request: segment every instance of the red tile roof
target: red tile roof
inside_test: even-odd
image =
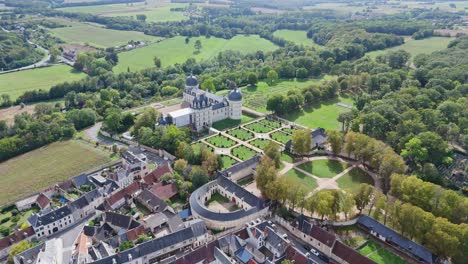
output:
[[[48,197],[41,193],[36,200],[37,205],[42,209],[43,209],[49,205],[50,201],[50,199]]]
[[[308,260],[306,256],[301,253],[295,248],[291,246],[289,246],[286,250],[286,259],[293,261],[296,264],[307,264],[308,262]]]
[[[172,169],[168,163],[166,163],[164,164],[159,166],[154,170],[146,176],[143,178],[144,182],[150,185],[151,185],[159,180],[163,175],[167,173],[171,173],[172,175]]]
[[[137,192],[139,189],[140,191],[141,186],[139,182],[133,182],[133,183],[121,190],[117,192],[110,196],[107,200],[108,204],[113,205],[122,199],[126,197],[124,196],[131,196]]]
[[[35,232],[34,231],[32,227],[28,227],[24,229],[16,232],[7,237],[0,239],[0,250],[2,250],[14,244],[23,240],[27,237],[33,236]]]
[[[128,240],[134,241],[138,239],[139,236],[145,233],[145,229],[143,225],[141,225],[137,227],[128,231],[126,234]]]
[[[186,264],[201,263],[199,262],[206,263],[210,263],[215,260],[214,253],[214,248],[218,246],[218,241],[216,240],[208,244],[206,244],[198,248],[183,256],[175,261],[175,264]]]
[[[166,185],[162,185],[162,183],[158,183],[152,186],[150,191],[155,195],[164,200],[171,198],[177,194],[177,187],[175,183],[168,184]]]
[[[322,229],[316,225],[313,225],[312,229],[311,230],[311,237],[312,237],[331,248],[332,247],[335,240],[335,236]]]
[[[332,250],[332,253],[342,259],[346,261],[350,264],[375,264],[377,263],[358,253],[358,252],[347,246],[338,241],[337,240]]]

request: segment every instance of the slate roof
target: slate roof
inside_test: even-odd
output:
[[[113,264],[114,260],[118,263],[124,263],[129,261],[129,254],[134,259],[159,251],[165,248],[169,248],[172,246],[195,237],[193,231],[191,227],[187,227],[183,229],[167,235],[163,237],[157,238],[140,244],[133,248],[105,258],[98,260],[92,263],[99,264]]]
[[[235,90],[231,90],[228,95],[228,99],[231,101],[241,101],[242,99],[242,94],[240,90],[238,89],[233,89]]]
[[[319,128],[315,130],[314,130],[311,132],[313,144],[314,146],[323,144],[323,143],[327,142],[327,136],[324,128]]]
[[[221,103],[217,103],[213,105],[212,106],[212,110],[216,110],[226,107],[226,104],[223,102],[219,102]]]
[[[198,81],[196,77],[192,75],[191,75],[187,77],[186,80],[186,86],[196,86],[198,85]]]
[[[165,210],[168,206],[168,204],[163,200],[158,197],[148,190],[143,190],[136,198],[141,201],[148,204],[151,208],[153,210],[161,212]]]
[[[77,176],[76,176],[71,179],[72,182],[75,187],[78,188],[82,186],[83,185],[89,184],[90,182],[86,174],[82,174]]]
[[[211,182],[199,188],[192,193],[189,200],[192,212],[195,211],[201,216],[208,219],[219,221],[223,221],[236,220],[250,215],[257,212],[262,209],[266,207],[265,201],[257,197],[235,183],[226,178],[220,175],[216,180],[216,182]],[[208,209],[204,206],[203,201],[200,201],[199,198],[202,194],[207,192],[208,186],[214,184],[218,184],[227,190],[236,194],[239,199],[243,199],[246,203],[250,205],[251,207],[247,209],[242,209],[231,212],[225,213],[220,213],[212,211]]]
[[[130,227],[133,221],[133,219],[131,216],[125,215],[120,214],[112,212],[105,212],[105,217],[104,215],[105,222],[115,226],[120,227],[127,230],[128,229],[130,229]]]
[[[421,245],[401,236],[400,234],[384,225],[374,219],[370,217],[365,215],[361,215],[358,220],[357,224],[367,229],[376,232],[380,235],[386,238],[386,241],[391,243],[399,247],[402,251],[419,259],[423,260],[427,263],[433,263],[437,257],[430,251]]]
[[[92,190],[84,194],[84,195],[89,203],[90,203],[99,198],[102,197],[102,196],[99,190],[95,189],[93,190]]]
[[[175,183],[171,183],[166,185],[161,184],[163,183],[159,183],[157,184],[156,184],[151,187],[151,192],[160,198],[164,200],[171,198],[177,194],[178,192],[177,187]]]
[[[29,223],[34,227],[38,227],[40,226],[49,224],[54,222],[71,214],[72,213],[69,206],[66,205],[51,211],[43,215],[39,214],[33,214],[28,220]]]
[[[375,264],[377,263],[358,253],[358,252],[347,246],[338,241],[337,240],[332,250],[332,253],[340,258],[345,260],[350,264]]]
[[[229,178],[230,175],[234,174],[243,170],[244,169],[257,164],[260,162],[260,156],[258,155],[256,155],[251,158],[245,161],[237,163],[232,166],[231,167],[220,172],[221,175]]]
[[[265,242],[270,244],[270,245],[278,250],[285,250],[289,243],[276,232],[275,230],[268,226],[268,227],[265,228],[266,233],[267,231],[267,236],[265,240]]]
[[[67,190],[73,187],[73,184],[71,180],[67,180],[67,181],[62,182],[58,184],[57,184],[59,188],[64,189],[62,190]]]
[[[82,209],[89,205],[88,200],[87,200],[85,195],[81,196],[81,197],[74,201],[69,204],[71,210],[73,211],[77,210]]]
[[[215,247],[214,250],[214,257],[217,261],[217,263],[226,264],[232,264],[233,262],[224,252],[219,249],[220,248]]]

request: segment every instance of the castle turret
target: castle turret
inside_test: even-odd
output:
[[[229,117],[232,119],[236,120],[240,120],[242,117],[242,94],[239,88],[236,87],[230,91],[227,97],[227,99],[229,103]]]

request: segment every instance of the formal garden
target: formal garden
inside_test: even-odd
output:
[[[247,142],[251,145],[263,150],[270,142],[272,142],[271,140],[260,138]]]
[[[266,126],[260,122],[255,122],[247,125],[244,127],[254,132],[259,133],[267,133],[273,131],[274,129],[270,127]]]
[[[236,147],[231,150],[231,154],[236,157],[244,161],[249,159],[255,155],[257,154],[257,152],[243,145],[239,145],[241,146]]]
[[[245,141],[249,140],[254,138],[254,134],[251,132],[241,128],[237,128],[226,132],[230,135],[240,140]]]
[[[217,135],[207,139],[206,141],[216,147],[221,148],[229,148],[235,145],[236,143],[236,142],[222,135]]]
[[[220,155],[220,156],[222,163],[222,169],[226,169],[231,167],[233,164],[237,162],[236,160],[231,157],[227,155]]]
[[[344,162],[336,160],[324,159],[316,160],[305,163],[297,167],[311,174],[320,178],[332,178],[346,169],[350,165]]]
[[[264,119],[263,119],[258,122],[265,125],[276,129],[281,127],[282,126],[281,122],[277,121],[272,121]]]
[[[277,131],[270,134],[270,138],[272,138],[274,140],[283,144],[286,144],[290,139],[291,141],[292,135],[288,134],[285,133],[280,131]]]

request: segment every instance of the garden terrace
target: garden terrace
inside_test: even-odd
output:
[[[220,135],[217,135],[206,139],[206,141],[216,147],[221,148],[229,148],[235,145],[236,143],[236,142],[224,136]]]
[[[238,139],[244,141],[246,141],[254,138],[254,134],[251,132],[241,128],[237,128],[226,132],[230,135],[237,138]]]
[[[270,134],[270,138],[280,143],[284,144],[288,142],[288,141],[292,139],[292,136],[288,134],[284,133],[280,131],[277,131]]]
[[[311,174],[320,178],[332,178],[338,174],[346,169],[349,165],[346,163],[337,160],[324,159],[320,160],[316,160],[305,163],[297,167]]]
[[[248,142],[248,144],[249,144],[263,150],[268,144],[269,143],[273,141],[271,141],[266,139],[260,138],[259,139],[255,139],[251,141]]]
[[[251,123],[245,126],[244,127],[254,132],[259,133],[267,133],[273,131],[273,128],[269,127],[266,126],[259,122],[253,122],[255,123]]]
[[[244,161],[249,159],[255,155],[257,154],[257,152],[243,145],[236,147],[231,150],[231,154],[235,157],[236,157]]]

